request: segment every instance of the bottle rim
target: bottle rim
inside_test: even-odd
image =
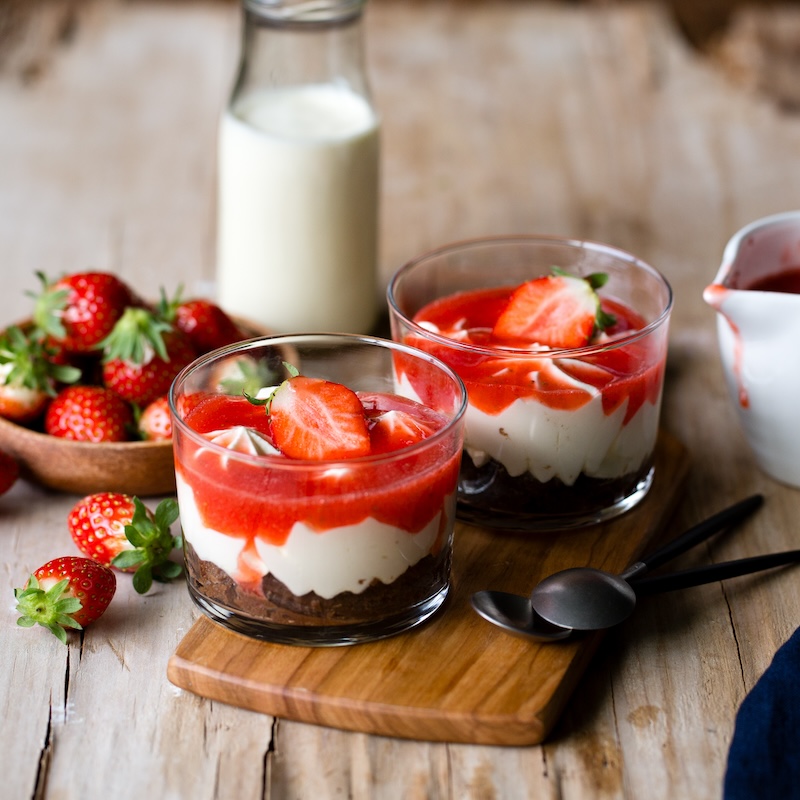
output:
[[[359,15],[368,0],[242,0],[245,9],[263,18],[285,23],[304,22],[320,22],[341,21]]]

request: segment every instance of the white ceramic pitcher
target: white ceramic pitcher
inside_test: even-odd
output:
[[[717,329],[721,357],[729,390],[750,446],[761,469],[777,480],[800,488],[800,293],[752,288],[760,282],[800,271],[800,210],[758,219],[735,234],[725,248],[721,265],[713,283],[704,290],[703,299],[718,312]]]

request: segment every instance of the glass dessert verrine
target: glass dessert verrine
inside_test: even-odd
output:
[[[458,375],[429,354],[383,339],[341,334],[300,334],[264,338],[218,350],[188,366],[176,379],[171,392],[177,489],[184,537],[189,592],[200,609],[212,619],[236,631],[273,642],[308,645],[350,644],[390,636],[425,621],[442,605],[449,588],[457,485],[467,395]],[[429,386],[424,404],[405,396],[395,381],[396,363]]]
[[[559,530],[600,522],[630,509],[645,496],[652,482],[673,293],[659,272],[629,253],[601,244],[555,237],[521,236],[474,240],[453,244],[427,253],[400,268],[389,283],[388,298],[393,338],[438,356],[458,373],[468,389],[464,455],[459,483],[458,514],[464,520],[494,528],[518,530]],[[421,385],[409,374],[404,382],[410,394]]]

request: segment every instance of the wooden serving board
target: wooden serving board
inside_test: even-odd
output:
[[[476,615],[469,602],[474,591],[491,588],[527,594],[538,580],[562,568],[584,564],[619,572],[635,560],[666,525],[679,501],[680,490],[688,471],[688,454],[681,443],[662,432],[658,444],[654,485],[642,504],[611,522],[576,531],[544,535],[508,535],[459,524],[456,528],[452,590],[442,609],[427,623],[415,630],[377,642],[343,647],[313,648],[265,643],[234,633],[203,617],[193,625],[168,663],[168,678],[173,684],[207,698],[287,719],[374,734],[420,740],[507,745],[540,744],[549,733],[601,639],[602,633],[583,635],[561,643],[537,643],[510,636]]]

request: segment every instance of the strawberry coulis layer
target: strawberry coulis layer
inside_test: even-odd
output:
[[[439,335],[455,341],[455,346],[444,345],[418,334],[408,334],[406,343],[432,353],[450,365],[461,377],[468,390],[470,404],[488,415],[498,415],[518,399],[531,399],[547,407],[562,410],[577,410],[590,401],[594,393],[587,386],[601,393],[604,413],[609,416],[627,400],[628,404],[623,424],[627,423],[645,402],[657,403],[665,366],[662,347],[647,336],[615,346],[614,341],[641,330],[646,324],[641,316],[625,305],[612,299],[602,298],[602,310],[615,317],[615,323],[604,332],[601,344],[608,343],[608,348],[572,357],[565,350],[551,356],[546,349],[531,351],[531,342],[495,342],[490,332],[516,287],[501,287],[458,293],[435,301],[422,308],[414,317],[414,321],[427,327],[434,326]],[[413,386],[417,387],[411,366],[406,372]],[[486,348],[498,348],[497,354],[487,353]]]
[[[370,518],[410,533],[419,532],[443,509],[446,498],[455,491],[459,472],[460,449],[449,436],[407,450],[402,440],[394,451],[373,457],[317,463],[284,458],[280,455],[241,458],[232,452],[228,458],[216,448],[202,446],[182,435],[176,441],[176,470],[192,489],[203,525],[221,533],[248,540],[246,552],[256,538],[279,547],[285,543],[294,525],[299,522],[320,533],[343,526],[356,525]],[[269,438],[269,422],[263,407],[252,406],[245,398],[217,395],[190,398],[185,423],[202,435],[242,425],[259,431],[264,438]],[[411,400],[392,395],[376,394],[362,397],[368,420],[386,411],[397,408],[414,415],[433,433],[448,424],[443,416]]]

